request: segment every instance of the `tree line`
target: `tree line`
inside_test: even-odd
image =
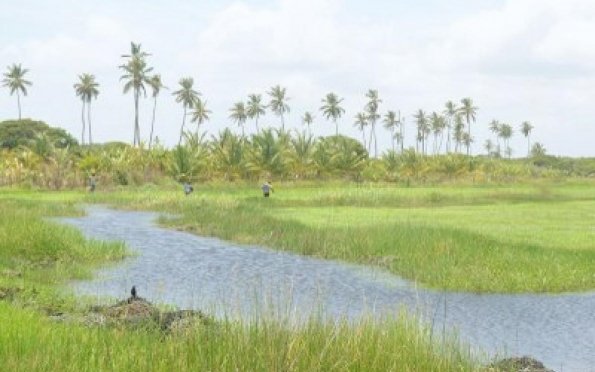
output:
[[[415,128],[415,151],[421,154],[460,153],[464,150],[469,156],[474,139],[470,126],[475,123],[478,109],[471,98],[462,98],[459,105],[452,101],[446,102],[443,109],[428,114],[422,108],[412,115]],[[149,88],[153,105],[148,147],[152,148],[154,141],[155,117],[158,99],[163,90],[168,90],[161,77],[148,63],[148,58],[152,55],[142,50],[142,45],[132,42],[129,53],[121,55],[124,61],[119,67],[122,72],[120,80],[123,84],[123,94],[131,93],[134,101],[133,146],[138,148],[141,144],[139,109],[141,98],[145,98]],[[399,110],[389,110],[382,115],[380,111],[382,101],[377,90],[370,89],[366,94],[367,102],[353,119],[353,125],[362,133],[362,144],[369,154],[378,159],[377,126],[380,122],[390,134],[393,151],[405,152],[404,140],[406,119]],[[285,131],[285,115],[290,112],[289,98],[285,87],[278,85],[267,91],[268,103],[263,100],[262,94],[249,94],[246,103],[242,100],[235,102],[229,110],[229,117],[240,129],[242,137],[246,136],[245,127],[248,120],[254,121],[256,134],[260,134],[259,119],[269,111],[280,118],[280,130]],[[185,138],[187,118],[196,125],[197,136],[201,126],[210,120],[212,112],[207,106],[207,102],[195,88],[193,77],[184,77],[179,80],[179,88],[171,93],[183,109],[178,144]],[[74,87],[75,94],[82,100],[80,144],[93,144],[91,104],[99,95],[99,84],[92,73],[84,73],[79,75]],[[489,157],[512,157],[513,151],[508,142],[515,132],[510,124],[492,120],[489,124],[489,129],[497,138],[485,140],[484,149]],[[29,71],[20,64],[13,64],[4,75],[3,85],[9,89],[11,95],[17,95],[18,113],[21,120],[21,95],[26,96],[27,90],[33,83],[25,78]],[[318,110],[326,120],[331,121],[335,127],[335,135],[339,135],[339,121],[346,112],[342,105],[344,99],[331,91],[322,100],[322,105]],[[526,121],[519,126],[519,132],[527,138],[527,157],[533,152],[545,154],[545,147],[540,143],[531,144],[530,136],[534,127],[530,122]],[[306,111],[300,116],[304,130],[311,135],[311,126],[316,118],[314,112]]]

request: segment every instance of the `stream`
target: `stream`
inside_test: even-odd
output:
[[[59,218],[59,222],[78,227],[88,238],[123,241],[136,255],[108,268],[97,271],[94,280],[72,283],[72,290],[79,295],[107,296],[120,299],[128,296],[133,285],[137,288],[139,295],[153,302],[169,304],[184,309],[200,309],[219,317],[252,317],[268,314],[292,321],[303,321],[312,316],[321,316],[330,319],[356,320],[365,317],[377,318],[393,315],[404,309],[416,312],[439,334],[456,332],[460,341],[473,346],[472,351],[500,357],[528,355],[541,361],[548,367],[559,372],[595,372],[595,293],[551,295],[513,294],[476,294],[435,291],[416,287],[413,283],[383,271],[363,266],[323,260],[252,246],[242,246],[213,238],[207,238],[159,227],[154,223],[159,214],[142,212],[118,211],[104,207],[92,206],[87,208],[88,215],[83,218]]]

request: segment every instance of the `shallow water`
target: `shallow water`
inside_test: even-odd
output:
[[[483,295],[434,291],[416,288],[414,284],[387,273],[362,266],[319,260],[251,246],[240,246],[219,240],[161,228],[153,224],[158,214],[112,210],[101,207],[89,207],[87,217],[59,219],[60,221],[78,227],[89,237],[105,240],[121,240],[139,254],[111,268],[98,271],[95,281],[73,283],[73,290],[79,294],[125,298],[134,284],[140,295],[152,301],[171,304],[180,308],[208,309],[219,316],[253,316],[262,312],[286,315],[290,320],[299,321],[312,314],[322,313],[324,317],[357,319],[366,316],[378,317],[395,313],[404,308],[418,311],[434,328],[437,334],[455,329],[461,340],[481,349],[491,355],[529,355],[541,361],[548,367],[560,372],[595,371],[595,294],[539,295]]]

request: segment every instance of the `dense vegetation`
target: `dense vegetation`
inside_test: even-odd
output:
[[[84,186],[91,172],[97,172],[102,186],[154,184],[184,181],[256,181],[266,178],[278,180],[343,180],[361,182],[394,182],[398,184],[425,184],[459,182],[488,183],[516,182],[541,178],[555,180],[571,177],[589,177],[595,174],[595,160],[562,158],[544,155],[525,159],[507,159],[488,157],[477,157],[454,153],[445,155],[426,156],[412,149],[401,152],[389,151],[374,159],[360,142],[346,136],[314,137],[305,133],[286,132],[270,128],[261,129],[260,134],[242,137],[227,129],[209,137],[186,132],[182,144],[169,150],[157,142],[149,149],[142,145],[135,147],[119,142],[81,147],[68,135],[61,130],[49,127],[42,123],[25,121],[0,123],[0,141],[19,145],[6,148],[0,155],[0,185],[51,188],[72,188]]]

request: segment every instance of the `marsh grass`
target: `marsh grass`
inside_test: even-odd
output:
[[[409,316],[403,315],[379,323],[369,320],[363,320],[355,324],[349,322],[327,323],[313,320],[296,329],[265,318],[248,324],[226,319],[214,325],[191,328],[182,333],[164,337],[150,330],[131,331],[124,329],[89,329],[73,324],[54,324],[30,311],[17,310],[0,302],[0,320],[5,326],[0,334],[0,358],[4,369],[15,372],[57,371],[66,372],[97,371],[157,372],[214,371],[416,371],[471,371],[474,367],[471,356],[453,340],[445,340],[438,344],[431,341],[427,330]]]
[[[74,228],[61,225],[46,218],[70,215],[82,215],[81,210],[75,208],[73,203],[40,202],[28,199],[19,200],[13,199],[1,199],[0,208],[5,213],[0,213],[0,288],[5,292],[18,295],[15,300],[21,303],[42,308],[49,312],[60,311],[60,306],[66,306],[68,301],[58,294],[57,285],[64,284],[67,280],[90,278],[92,270],[100,265],[122,259],[126,254],[124,244],[118,243],[86,240],[81,233]]]
[[[150,195],[129,193],[102,196],[102,202],[113,203],[121,207],[166,212],[181,217],[160,219],[162,224],[182,230],[246,244],[254,244],[316,257],[376,265],[427,287],[457,291],[486,292],[565,292],[595,289],[595,232],[589,226],[595,211],[595,190],[590,183],[538,184],[405,188],[375,185],[370,187],[360,185],[329,187],[318,185],[275,185],[275,194],[269,199],[261,198],[257,190],[238,188],[196,188],[196,193],[186,198],[179,192],[154,192]]]

